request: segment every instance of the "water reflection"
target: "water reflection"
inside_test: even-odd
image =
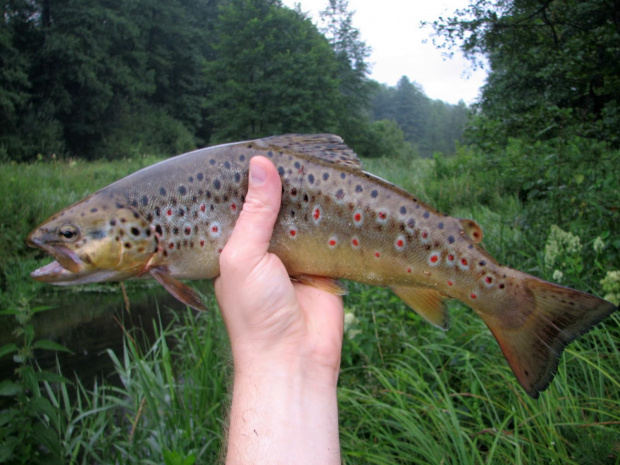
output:
[[[105,349],[113,349],[120,358],[123,352],[123,328],[136,332],[138,342],[142,342],[146,348],[155,339],[154,322],[160,320],[165,328],[170,324],[174,312],[185,311],[185,306],[172,297],[160,287],[145,288],[129,288],[127,292],[131,304],[127,312],[123,295],[119,287],[110,287],[117,292],[78,292],[68,287],[66,291],[57,291],[41,296],[31,302],[32,307],[43,305],[54,306],[52,310],[36,314],[32,320],[35,331],[35,340],[48,339],[61,344],[71,350],[72,354],[47,351],[35,351],[36,359],[43,369],[54,369],[57,355],[64,376],[73,380],[76,374],[85,386],[92,386],[93,381],[98,378],[113,381],[110,377],[113,371],[112,362]],[[0,342],[5,343],[12,341],[19,345],[12,334],[15,325],[13,317],[1,317],[0,322]],[[16,365],[10,356],[0,359],[0,380],[13,377]]]

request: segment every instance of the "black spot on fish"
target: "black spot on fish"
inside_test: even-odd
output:
[[[294,166],[297,170],[301,169],[301,167],[300,163],[296,161],[294,164]]]
[[[178,215],[179,217],[183,217],[185,213],[184,209],[182,208],[181,207],[178,211]]]
[[[151,235],[151,230],[149,229],[148,228],[145,232],[146,237],[150,237]]]
[[[191,183],[193,183],[194,179],[193,176],[189,176],[188,181]]]
[[[483,260],[479,262],[479,266],[483,267],[486,266],[486,261]]]
[[[235,172],[234,177],[235,182],[240,182],[241,176],[239,172]]]
[[[159,192],[161,196],[166,196],[166,189],[164,187],[160,187]]]
[[[308,202],[309,200],[309,198],[307,194],[304,194],[303,197],[304,202]]]
[[[197,174],[197,179],[200,181],[202,181],[204,178],[203,172],[202,174],[201,172]]]
[[[430,213],[427,211],[425,212],[424,212],[423,216],[424,218],[428,218],[430,217]]]
[[[342,200],[344,197],[344,193],[343,189],[339,189],[336,194],[336,198],[339,200]]]
[[[115,226],[116,224],[116,220],[112,219],[112,221],[111,219],[109,223],[111,226]]]
[[[131,201],[130,205],[133,207],[137,207],[138,205],[138,203],[136,199],[135,199]]]
[[[442,222],[438,223],[438,228],[441,229],[439,230],[444,229],[444,224],[445,223]]]
[[[116,202],[118,203],[115,204],[116,208],[120,209],[124,208],[124,205],[120,203]],[[65,214],[63,213],[60,215],[62,216]]]
[[[269,158],[273,157],[273,153],[272,151],[268,151],[267,155],[269,156],[267,157],[271,157]]]
[[[155,227],[155,230],[157,234],[161,236],[163,233],[161,225],[157,224]]]
[[[215,159],[210,159],[209,161],[210,165],[215,165],[216,162]]]
[[[211,192],[210,191],[206,191],[205,195],[206,199],[210,199],[212,196]]]
[[[284,176],[285,172],[284,168],[281,166],[278,167],[278,172],[280,176]]]
[[[138,219],[139,218],[139,214],[135,212],[134,211],[133,215],[135,219]]]
[[[98,211],[97,208],[93,208],[89,211],[92,213],[96,213]]]
[[[341,173],[340,175],[341,179],[345,179],[346,175],[345,173]]]
[[[226,169],[230,169],[231,165],[230,162],[226,161],[224,164],[224,165]]]
[[[174,235],[178,235],[179,231],[178,227],[174,227],[172,230],[172,232]]]
[[[408,212],[407,211],[405,206],[401,206],[399,211],[401,211],[399,212],[404,215]]]
[[[159,206],[155,207],[155,214],[158,218],[160,216],[161,212],[161,211]]]
[[[411,218],[409,218],[407,222],[407,227],[411,228],[409,229],[414,229],[416,224],[415,219]]]
[[[131,243],[126,243],[124,244],[125,248],[130,249],[132,247]]]
[[[141,202],[142,206],[147,206],[148,204],[148,198],[147,196],[143,196],[141,199]]]
[[[106,236],[106,232],[103,230],[94,230],[88,235],[93,239],[102,239]]]
[[[178,189],[179,194],[184,195],[187,193],[185,186],[179,186]]]
[[[378,195],[378,191],[376,190],[372,190],[371,192],[371,196],[372,198],[376,198]]]
[[[216,179],[213,183],[214,188],[217,190],[219,190],[221,187],[221,183],[219,179]]]
[[[293,219],[295,216],[295,211],[293,210],[291,210],[290,215]]]
[[[448,238],[448,242],[451,244],[455,242],[455,240],[454,236],[449,236]]]
[[[468,247],[468,249],[473,249],[474,247],[471,243]]]
[[[307,179],[310,184],[313,184],[315,180],[314,176],[313,174],[309,174]]]
[[[363,191],[363,187],[362,186],[358,184],[358,186],[357,184],[355,190],[357,193],[361,193]]]
[[[130,230],[131,233],[135,236],[139,236],[140,234],[140,232],[138,228],[134,227],[133,226]]]
[[[243,154],[239,156],[239,160],[243,162],[244,160],[245,162],[245,157],[246,159],[245,154],[244,156]]]
[[[326,181],[329,179],[329,174],[328,172],[324,172],[323,175],[323,180]]]

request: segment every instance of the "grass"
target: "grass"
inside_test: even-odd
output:
[[[452,326],[445,334],[421,320],[388,290],[350,283],[344,306],[355,318],[345,337],[339,394],[342,453],[344,464],[488,464],[505,463],[620,464],[620,352],[620,318],[617,314],[567,348],[554,381],[536,402],[528,397],[518,385],[487,327],[469,308],[451,302]],[[230,372],[228,344],[223,324],[217,312],[197,315],[188,310],[178,315],[174,324],[166,327],[154,320],[157,339],[147,350],[140,349],[141,333],[126,332],[123,353],[107,352],[122,382],[120,386],[75,383],[78,394],[72,398],[68,384],[41,380],[40,385],[57,411],[60,463],[159,463],[174,464],[217,463],[223,439]],[[374,159],[365,161],[365,169],[398,184],[450,215],[475,219],[485,230],[484,246],[502,262],[550,280],[552,271],[544,268],[544,246],[549,230],[523,229],[524,206],[514,197],[486,187],[471,169],[455,169],[441,160],[400,160]],[[0,258],[12,267],[4,269],[2,306],[12,305],[36,293],[38,288],[22,278],[32,268],[40,256],[18,244],[32,227],[49,213],[154,160],[141,159],[122,163],[46,163],[0,166],[0,191],[8,213],[1,226]],[[571,262],[574,269],[563,271],[581,289],[601,293],[600,278],[616,263],[605,250],[586,268],[587,257]],[[583,236],[586,247],[602,232],[596,225],[575,224],[574,231]],[[208,308],[216,308],[212,295],[208,294]],[[37,190],[30,189],[32,179],[39,179]]]

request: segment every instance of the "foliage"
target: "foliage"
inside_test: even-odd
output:
[[[296,12],[280,7],[269,0],[233,0],[220,9],[220,15],[214,31],[215,37],[213,46],[218,57],[206,67],[212,93],[208,106],[214,141],[225,141],[254,138],[267,135],[292,132],[327,132],[337,127],[337,112],[331,107],[333,102],[339,98],[335,56],[328,43],[311,22]]]
[[[0,462],[14,464],[36,464],[63,463],[60,459],[64,445],[62,439],[66,429],[68,419],[64,410],[58,408],[49,398],[54,383],[69,383],[63,377],[52,372],[40,370],[36,367],[35,350],[67,351],[64,347],[49,340],[35,340],[34,330],[31,321],[34,315],[43,311],[50,310],[51,307],[43,307],[31,308],[27,301],[20,301],[16,307],[0,311],[1,316],[13,316],[17,324],[14,333],[20,344],[8,343],[0,346],[0,357],[12,355],[16,366],[16,379],[6,379],[0,382]]]
[[[377,85],[374,92],[372,107],[372,115],[375,120],[389,119],[397,123],[404,135],[406,141],[414,145],[422,156],[429,157],[435,152],[441,152],[448,155],[454,154],[455,148],[455,143],[461,140],[469,111],[465,104],[461,102],[457,105],[450,105],[438,100],[431,100],[416,83],[412,83],[407,77],[403,76],[395,87],[390,87],[383,85]]]
[[[480,63],[486,59],[490,68],[488,80],[483,89],[479,106],[484,118],[481,122],[488,124],[485,136],[477,139],[483,143],[491,132],[494,142],[504,142],[510,137],[520,137],[528,140],[564,138],[569,134],[606,142],[617,148],[620,144],[617,128],[620,122],[619,102],[620,90],[620,23],[617,19],[620,12],[618,3],[604,0],[476,0],[452,17],[438,20],[434,24],[435,31],[446,47],[459,46],[467,56]]]

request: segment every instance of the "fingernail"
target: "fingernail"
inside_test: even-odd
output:
[[[252,163],[250,166],[250,176],[251,180],[254,185],[262,185],[266,178],[266,171],[260,164],[256,163]]]

